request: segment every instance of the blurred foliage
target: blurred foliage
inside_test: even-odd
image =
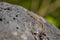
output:
[[[55,0],[51,0],[51,1],[50,5],[51,4],[57,1]]]
[[[7,2],[13,4],[22,6],[27,9],[35,12],[42,16],[49,22],[55,25],[56,26],[60,29],[60,0],[0,0],[0,2]]]

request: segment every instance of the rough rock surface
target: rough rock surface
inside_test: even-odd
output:
[[[0,40],[60,40],[60,30],[59,30],[52,25],[46,21],[44,24],[44,26],[45,30],[43,31],[47,34],[47,38],[45,34],[41,34],[37,37],[36,33],[40,30],[42,25],[37,21],[28,15],[29,12],[27,12],[29,11],[24,8],[20,6],[14,5],[8,3],[2,2],[0,2]],[[41,35],[42,35],[42,36],[41,37]]]

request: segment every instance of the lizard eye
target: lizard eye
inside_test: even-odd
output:
[[[34,32],[36,33],[32,33],[35,35],[39,34],[39,32]]]
[[[34,35],[37,35],[37,33],[34,33]]]

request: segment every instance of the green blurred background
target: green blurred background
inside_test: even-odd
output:
[[[27,9],[37,13],[37,14],[42,16],[43,17],[49,22],[52,24],[53,24],[58,28],[60,29],[60,0],[0,0],[0,2],[7,2],[13,4],[22,6]]]

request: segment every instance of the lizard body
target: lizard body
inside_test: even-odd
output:
[[[42,28],[41,31],[44,31],[44,21],[41,17],[34,13],[30,11],[29,11],[28,15],[35,19],[37,21],[42,24]]]
[[[47,22],[43,19],[41,18],[43,17],[39,16],[31,11],[28,11],[28,15],[35,19],[37,21],[42,24],[42,27],[40,31],[38,32],[37,33],[36,40],[39,40],[39,37],[37,36],[42,36],[42,35],[46,36],[48,40],[50,39],[48,38],[46,33],[44,31],[44,23]],[[43,39],[42,38],[42,40],[43,40]]]

